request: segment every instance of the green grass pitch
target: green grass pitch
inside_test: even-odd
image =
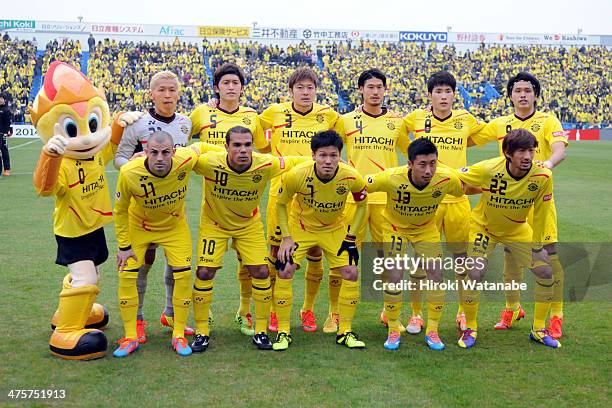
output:
[[[239,302],[235,255],[227,253],[224,268],[217,273],[213,306],[216,322],[212,329],[211,346],[205,353],[185,358],[177,357],[170,347],[170,332],[161,328],[158,321],[164,300],[161,254],[150,273],[145,307],[149,340],[136,354],[124,359],[106,358],[89,362],[62,361],[50,355],[47,342],[50,335],[49,321],[55,309],[65,269],[54,264],[56,246],[52,231],[53,198],[36,198],[31,175],[42,144],[28,139],[10,139],[13,176],[0,179],[0,283],[1,385],[0,405],[5,404],[10,389],[64,389],[68,397],[60,403],[69,406],[164,406],[206,404],[213,406],[403,406],[426,405],[436,407],[477,405],[488,406],[609,406],[612,400],[609,335],[612,330],[610,286],[606,286],[608,301],[566,303],[563,348],[554,351],[528,341],[533,305],[524,299],[528,317],[506,332],[492,331],[503,303],[486,302],[481,306],[479,342],[473,350],[458,349],[453,320],[456,304],[449,303],[442,318],[440,334],[448,348],[440,353],[428,350],[421,336],[404,335],[400,351],[391,353],[382,348],[387,332],[377,321],[381,303],[361,302],[353,327],[367,343],[367,350],[353,351],[334,345],[334,335],[304,333],[297,327],[299,310],[303,296],[303,274],[296,275],[293,317],[294,344],[286,353],[258,352],[247,337],[240,334],[232,320]],[[612,242],[612,161],[612,142],[581,142],[571,144],[566,161],[554,171],[560,241],[585,242]],[[111,353],[122,333],[116,294],[117,276],[114,267],[116,244],[112,224],[106,230],[111,258],[102,266],[100,302],[109,308],[112,323],[106,331]],[[193,176],[187,201],[193,236],[196,238],[201,189],[199,176]],[[469,163],[497,155],[496,145],[470,150]],[[327,292],[324,280],[315,310],[321,327],[327,310]],[[117,172],[107,173],[114,192]],[[27,400],[24,405],[44,405],[50,402]],[[408,314],[405,303],[403,317]]]

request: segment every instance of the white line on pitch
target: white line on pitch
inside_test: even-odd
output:
[[[39,140],[32,140],[34,141],[27,142],[16,146],[10,147],[9,146],[9,150],[11,150],[19,148],[36,142],[39,142]]]

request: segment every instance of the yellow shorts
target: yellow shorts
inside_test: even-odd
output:
[[[470,215],[471,209],[468,198],[460,202],[448,203],[441,203],[437,209],[435,221],[438,230],[444,233],[446,244],[449,250],[454,253],[465,253],[467,250],[467,244],[469,237]]]
[[[280,246],[282,239],[282,235],[280,226],[278,222],[277,209],[276,207],[277,203],[278,196],[271,196],[271,194],[268,198],[266,218],[266,222],[267,240],[269,245]],[[293,202],[291,202],[287,205],[287,209],[289,213],[289,224],[291,225],[294,220],[291,214],[291,210]]]
[[[382,225],[382,230],[385,247],[385,255],[390,257],[407,254],[409,246],[411,243],[416,257],[435,258],[442,257],[442,249],[440,241],[440,234],[433,222],[428,227],[414,230],[401,229],[387,222]]]
[[[357,243],[361,243],[365,241],[366,235],[366,226],[369,225],[371,238],[371,242],[382,242],[382,224],[386,222],[382,214],[386,204],[367,204],[367,210],[366,220],[362,225],[359,231],[355,234],[357,238]],[[350,202],[345,203],[345,210],[344,214],[345,218],[349,224],[353,220],[357,207],[356,203]]]
[[[553,194],[552,205],[552,211],[548,212],[546,217],[546,221],[544,239],[543,245],[558,243],[557,224],[557,218],[556,207],[554,203],[554,196]],[[532,206],[529,212],[528,217],[528,221],[529,225],[533,227],[533,219],[534,207]]]
[[[315,247],[320,247],[324,255],[328,262],[330,269],[337,268],[349,265],[349,257],[346,251],[339,256],[337,254],[346,235],[346,229],[342,227],[331,231],[317,232],[311,232],[296,228],[292,228],[292,237],[294,241],[298,246],[293,255],[293,261],[299,266],[310,248]]]
[[[129,231],[132,249],[139,261],[135,261],[131,258],[129,259],[125,269],[137,269],[143,264],[146,251],[151,244],[156,244],[162,246],[169,265],[176,267],[184,267],[191,266],[192,250],[191,236],[189,227],[186,221],[180,221],[172,230],[152,232],[130,227]]]
[[[512,234],[501,236],[497,236],[489,232],[484,226],[472,221],[470,224],[470,231],[468,245],[468,257],[480,257],[487,258],[493,251],[498,243],[505,245],[511,252],[516,262],[522,267],[532,267],[532,228],[527,224],[521,224]]]
[[[267,263],[266,258],[268,250],[263,229],[263,224],[260,220],[252,222],[242,229],[233,231],[222,229],[213,221],[207,218],[202,217],[200,225],[197,254],[197,266],[214,267],[222,267],[222,258],[228,249],[228,241],[231,237],[233,246],[239,253],[243,265],[264,265]]]

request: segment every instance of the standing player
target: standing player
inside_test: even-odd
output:
[[[279,326],[276,340],[272,347],[277,351],[286,350],[292,342],[290,331],[290,318],[293,299],[292,283],[294,274],[309,250],[314,247],[320,247],[328,261],[330,269],[338,269],[336,275],[341,276],[342,280],[339,292],[339,325],[335,343],[351,348],[364,348],[365,344],[352,330],[352,321],[359,299],[358,272],[358,252],[355,233],[351,229],[346,234],[345,203],[350,192],[357,205],[354,217],[350,222],[354,231],[358,231],[364,221],[367,208],[367,197],[364,180],[354,168],[339,162],[343,141],[334,130],[318,132],[311,140],[312,160],[298,165],[285,176],[280,189],[277,204],[278,219],[281,229],[282,241],[278,251],[278,259],[280,267],[274,293]],[[287,207],[292,204],[292,215],[295,219],[289,228],[289,217]]]
[[[339,115],[329,106],[315,103],[318,80],[316,75],[310,68],[300,67],[293,72],[288,81],[289,91],[293,101],[274,104],[267,108],[260,116],[264,129],[271,129],[271,153],[278,156],[303,156],[310,157],[311,139],[318,132],[333,129]],[[323,276],[322,255],[320,248],[314,247],[307,254],[308,265],[305,275],[305,290],[304,303],[301,311],[302,329],[307,332],[314,332],[317,328],[316,320],[313,310],[314,303]],[[268,242],[271,247],[268,259],[271,276],[272,287],[274,288],[275,280],[277,253],[282,238],[276,210],[278,192],[282,182],[282,176],[272,180],[268,199],[267,212],[267,226]],[[341,279],[334,279],[330,287],[330,303],[338,298],[341,283]],[[269,329],[275,333],[278,329],[278,322],[273,301]]]
[[[306,160],[302,158],[285,158],[262,154],[253,153],[253,133],[247,128],[237,125],[226,132],[226,152],[215,152],[200,156],[195,171],[203,175],[205,186],[199,237],[196,279],[193,288],[194,314],[197,333],[191,348],[196,352],[201,352],[207,349],[210,339],[209,335],[208,316],[213,293],[213,280],[217,270],[222,267],[222,258],[227,250],[227,245],[230,238],[242,257],[243,264],[251,277],[252,292],[255,305],[255,334],[252,341],[260,350],[270,350],[272,345],[266,333],[267,322],[272,294],[266,257],[267,250],[265,236],[259,210],[259,203],[269,180],[287,170],[296,162]]]
[[[423,259],[427,277],[430,281],[438,283],[443,281],[441,265],[442,252],[440,242],[440,234],[437,228],[436,214],[447,193],[456,197],[463,196],[462,184],[455,172],[447,167],[437,167],[438,153],[435,144],[428,139],[420,138],[409,145],[408,152],[408,166],[397,167],[367,176],[367,186],[368,194],[375,192],[386,192],[389,198],[383,211],[382,231],[385,244],[385,256],[392,257],[406,254],[409,243],[414,248],[415,258]],[[400,343],[401,324],[399,318],[402,302],[402,291],[384,290],[384,309],[388,320],[389,332],[384,347],[390,350],[398,350]],[[444,290],[434,289],[428,291],[428,317],[425,340],[430,349],[442,351],[445,347],[438,334],[438,327],[444,304]],[[389,281],[393,283],[401,282],[403,271],[396,271],[390,273]]]
[[[387,82],[386,76],[379,69],[370,69],[363,72],[358,79],[358,88],[364,103],[354,111],[344,115],[337,121],[335,129],[343,139],[347,147],[347,158],[349,163],[358,170],[361,175],[373,174],[398,166],[397,151],[402,152],[405,156],[410,142],[407,130],[402,117],[383,107]],[[359,231],[355,231],[358,245],[364,241],[366,233],[366,226],[369,226],[372,242],[382,243],[383,210],[387,201],[387,195],[383,190],[368,195],[368,204],[366,220]],[[337,332],[337,297],[334,303],[330,302],[330,314],[324,328],[325,332]],[[350,195],[346,207],[348,221],[353,218],[356,205]],[[330,276],[330,291],[332,291],[332,282],[339,282],[339,277]],[[381,317],[386,323],[386,318],[383,311]]]
[[[486,160],[460,170],[460,178],[465,183],[482,189],[483,193],[477,205],[472,212],[468,253],[468,257],[473,260],[468,271],[468,284],[472,285],[481,282],[487,269],[487,258],[498,242],[510,248],[513,257],[519,267],[530,267],[535,276],[535,303],[534,318],[530,336],[532,340],[553,348],[562,346],[545,327],[547,315],[553,295],[553,275],[546,249],[542,246],[546,243],[547,224],[554,211],[552,172],[544,166],[533,162],[538,142],[533,134],[524,129],[517,129],[509,132],[503,140],[502,146],[504,157]],[[467,327],[458,342],[461,348],[471,348],[476,344],[478,326],[477,319],[480,291],[477,287],[466,288],[464,292],[463,306],[466,317]],[[528,213],[533,210],[534,217],[533,230],[527,222]]]
[[[174,147],[186,146],[190,138],[191,122],[189,118],[176,112],[179,95],[180,84],[177,76],[169,71],[161,71],[152,76],[150,82],[150,96],[154,106],[147,111],[135,122],[126,127],[114,160],[114,165],[118,170],[132,158],[135,153],[142,152],[146,146],[149,138],[153,132],[162,130],[167,132],[172,136]],[[137,286],[139,299],[137,317],[137,340],[142,344],[147,341],[143,311],[144,298],[147,286],[147,277],[154,261],[157,244],[152,244],[147,250],[144,257],[144,261],[138,273]],[[172,297],[174,282],[172,267],[166,263],[164,278],[166,290],[166,306],[160,317],[160,321],[163,326],[173,327],[173,310]],[[187,326],[185,335],[193,335],[193,329]]]
[[[539,81],[532,74],[525,72],[520,72],[509,80],[507,87],[507,92],[514,109],[514,114],[497,118],[489,123],[483,131],[484,137],[489,141],[499,141],[500,155],[503,156],[502,145],[505,134],[514,129],[525,129],[534,134],[538,142],[538,146],[535,151],[535,160],[541,162],[547,169],[552,169],[564,160],[568,133],[564,131],[560,122],[554,115],[537,110],[536,101],[540,94],[541,88]],[[553,199],[552,211],[548,213],[550,218],[546,222],[546,231],[543,242],[550,259],[554,277],[554,299],[551,305],[551,316],[549,328],[551,334],[556,340],[562,336],[564,271],[559,259],[555,245],[558,241],[557,234],[557,216]],[[506,308],[502,311],[500,320],[495,326],[495,330],[505,330],[510,328],[513,321],[523,318],[525,313],[520,304],[520,291],[508,290],[506,294]],[[517,281],[521,282],[523,278],[523,271],[509,252],[505,252],[504,277],[505,282]],[[531,212],[528,222],[533,225],[534,219]]]
[[[231,63],[225,63],[215,70],[213,77],[213,87],[218,105],[214,108],[206,104],[200,105],[191,114],[192,127],[191,131],[192,135],[198,135],[201,141],[223,147],[226,143],[226,132],[232,127],[241,126],[249,129],[253,136],[253,145],[260,151],[268,151],[268,144],[257,112],[252,108],[240,106],[240,100],[245,84],[244,73],[240,67]],[[250,311],[251,293],[251,277],[247,268],[242,263],[238,253],[239,261],[237,275],[240,286],[240,306],[235,317],[235,321],[240,327],[242,333],[249,336],[253,336],[255,332],[252,326],[252,319]],[[204,208],[205,197],[203,194],[202,208]],[[204,219],[202,214],[200,222],[202,224]]]
[[[125,357],[137,350],[139,344],[136,338],[138,295],[136,280],[145,253],[150,244],[157,243],[163,247],[169,265],[171,265],[175,282],[173,291],[174,325],[172,337],[172,346],[177,353],[184,356],[192,354],[184,334],[185,326],[191,301],[191,237],[185,211],[185,204],[190,172],[197,163],[197,154],[190,148],[175,148],[172,136],[164,131],[155,131],[148,139],[145,150],[146,156],[134,159],[122,166],[117,183],[117,198],[115,206],[117,239],[119,247],[117,258],[119,273],[118,295],[125,334],[114,353],[115,357]]]
[[[465,167],[467,162],[467,148],[475,144],[483,144],[487,142],[477,135],[485,127],[485,123],[480,123],[474,116],[464,109],[453,110],[456,87],[456,81],[453,75],[445,71],[434,73],[427,81],[427,90],[429,99],[431,103],[431,109],[418,109],[405,116],[405,122],[408,130],[413,133],[415,139],[420,138],[427,138],[436,145],[438,152],[438,159],[440,163],[455,169]],[[448,249],[452,252],[455,259],[465,258],[466,254],[469,226],[470,204],[466,195],[455,197],[447,194],[438,208],[436,215],[436,223],[439,232],[444,234]],[[410,292],[412,313],[406,328],[409,333],[414,334],[420,333],[424,324],[422,316],[422,291],[417,289]],[[465,317],[459,301],[459,309],[455,319],[460,330],[465,330]],[[456,277],[459,282],[459,300],[461,300],[463,289],[461,283],[465,277],[464,273],[456,273]],[[414,275],[410,278],[417,284],[419,278],[424,278],[424,275]]]

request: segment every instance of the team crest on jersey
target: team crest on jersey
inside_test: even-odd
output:
[[[437,190],[433,192],[432,196],[433,198],[437,198],[441,196],[442,194],[443,193],[439,190]]]
[[[252,181],[255,183],[259,183],[262,179],[263,178],[261,174],[255,174],[254,176],[253,174]]]
[[[538,132],[539,131],[541,127],[539,123],[533,123],[531,126],[531,130],[534,132]]]
[[[395,130],[395,124],[392,122],[387,122],[387,125],[386,125],[388,129],[392,131],[393,130]]]
[[[532,191],[536,191],[539,187],[536,183],[530,183],[528,186],[528,190],[534,192]]]
[[[454,128],[458,130],[461,130],[463,127],[463,123],[460,121],[455,121],[454,124]]]
[[[188,127],[185,125],[181,125],[181,128],[180,129],[183,134],[187,134],[189,131]]]
[[[243,117],[242,120],[243,123],[248,126],[249,124],[250,126],[252,122],[251,121],[248,117]]]
[[[186,173],[185,171],[181,171],[178,175],[178,180],[181,181],[186,177]]]
[[[346,193],[348,190],[346,186],[342,185],[339,185],[336,190],[337,194],[342,195],[346,194]]]
[[[323,123],[324,119],[324,116],[321,114],[317,114],[316,117],[316,121],[319,123]]]

